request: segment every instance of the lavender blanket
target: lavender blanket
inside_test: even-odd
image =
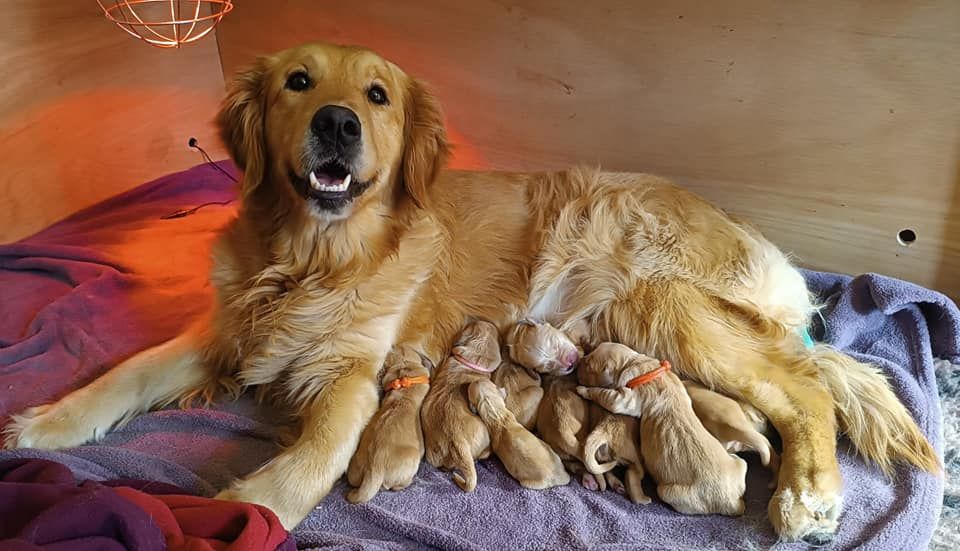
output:
[[[209,240],[234,213],[232,206],[210,205],[187,217],[161,221],[163,215],[206,202],[233,198],[232,183],[212,168],[203,165],[144,185],[79,213],[23,241],[0,247],[0,424],[10,413],[56,398],[84,384],[134,352],[172,336],[201,310],[211,291],[205,281]],[[415,485],[400,493],[382,493],[365,506],[348,505],[342,482],[294,532],[300,548],[587,549],[800,548],[802,544],[779,545],[766,518],[768,474],[751,462],[747,513],[743,518],[683,517],[658,503],[637,507],[615,493],[592,493],[575,484],[538,493],[520,488],[494,459],[480,462],[478,490],[470,496],[459,491],[444,474],[424,465]],[[246,399],[211,410],[167,410],[150,413],[109,434],[101,443],[58,452],[23,450],[0,452],[0,459],[37,456],[67,464],[80,479],[138,478],[171,483],[201,495],[212,495],[232,479],[256,468],[275,452],[271,415]],[[939,293],[873,274],[855,278],[807,272],[808,283],[829,305],[815,335],[883,368],[924,431],[941,450],[940,414],[932,357],[960,357],[960,316],[955,305]],[[894,484],[853,456],[842,442],[840,458],[845,484],[845,509],[832,549],[921,549],[930,538],[940,507],[943,483],[939,478],[903,468]]]

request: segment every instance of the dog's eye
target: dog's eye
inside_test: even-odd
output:
[[[381,86],[377,85],[373,85],[368,91],[367,95],[370,101],[378,105],[383,105],[388,103],[388,98],[385,90]]]
[[[285,86],[288,89],[295,91],[302,91],[308,88],[311,83],[310,77],[304,71],[298,71],[291,74],[287,79]]]

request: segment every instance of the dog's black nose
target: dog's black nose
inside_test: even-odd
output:
[[[361,124],[356,114],[348,108],[332,105],[328,105],[317,111],[313,118],[311,126],[314,134],[326,145],[342,149],[356,144],[361,139]]]

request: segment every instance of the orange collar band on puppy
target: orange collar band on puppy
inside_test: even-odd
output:
[[[430,380],[429,376],[425,375],[409,377],[402,377],[394,380],[384,386],[384,390],[387,392],[404,388],[408,388],[417,384],[429,384]]]
[[[487,369],[468,360],[461,355],[457,353],[452,353],[451,356],[466,367],[475,371],[488,374],[493,372],[497,368]]]
[[[667,360],[661,360],[659,367],[651,371],[632,379],[626,383],[626,387],[632,389],[650,382],[671,370],[671,363]]]

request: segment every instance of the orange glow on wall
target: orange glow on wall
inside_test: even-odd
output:
[[[127,33],[154,46],[162,48],[178,48],[182,45],[197,41],[211,32],[224,16],[233,9],[233,0],[113,0],[112,5],[109,0],[97,0],[107,18]]]

